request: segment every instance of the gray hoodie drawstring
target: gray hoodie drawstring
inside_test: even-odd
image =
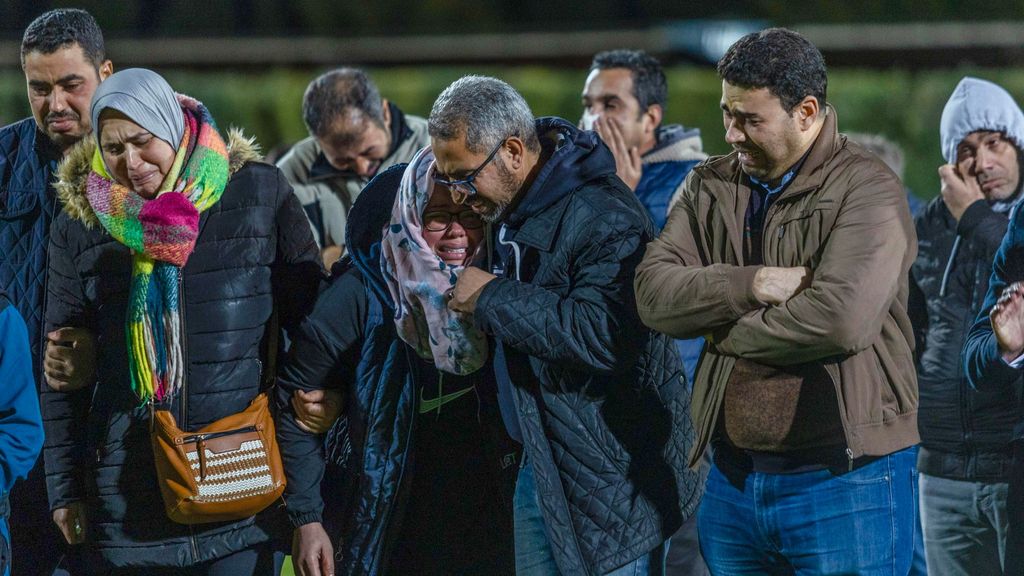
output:
[[[954,242],[949,259],[945,268],[942,279],[939,295],[941,297],[945,297],[948,280],[953,264],[955,258],[958,252],[958,249],[962,239],[961,235],[957,235]]]
[[[511,246],[515,256],[515,279],[520,282],[520,272],[521,256],[520,247],[513,241],[505,241],[504,238],[507,227],[503,224],[500,229],[498,239],[499,243],[505,246]]]

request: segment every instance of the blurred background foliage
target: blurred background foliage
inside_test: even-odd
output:
[[[1024,95],[1024,69],[965,69],[929,71],[832,69],[829,75],[828,99],[838,110],[841,131],[879,133],[903,146],[906,167],[905,182],[918,195],[926,199],[938,194],[937,167],[943,162],[939,147],[939,121],[943,105],[959,79],[966,75],[974,75],[1000,83],[1016,96]],[[282,69],[255,73],[167,71],[167,76],[175,88],[205,101],[221,126],[237,125],[256,137],[266,151],[299,140],[307,135],[301,119],[301,101],[306,85],[317,73]],[[537,115],[557,115],[576,121],[580,113],[580,94],[587,70],[520,66],[459,68],[449,67],[381,68],[369,70],[384,95],[408,113],[425,116],[438,93],[452,81],[467,73],[495,75],[506,80],[522,92]],[[686,66],[668,68],[670,98],[665,121],[701,128],[705,150],[716,155],[727,152],[719,110],[720,83],[713,69]],[[29,115],[23,75],[13,71],[0,74],[0,121],[7,123]]]
[[[1024,0],[993,0],[982,4],[950,0],[822,0],[800,3],[777,0],[720,0],[700,3],[671,0],[449,0],[340,2],[331,0],[127,0],[0,0],[0,40],[7,41],[13,56],[26,24],[47,9],[64,6],[84,7],[97,17],[108,40],[153,39],[184,43],[184,38],[322,38],[342,40],[360,37],[400,38],[409,35],[445,35],[456,43],[462,34],[579,30],[600,31],[645,30],[679,21],[697,22],[733,18],[785,26],[911,22],[952,23],[1024,21]],[[923,198],[938,194],[937,166],[942,162],[937,139],[941,108],[960,77],[971,74],[995,81],[1016,95],[1024,95],[1024,67],[977,67],[977,52],[950,51],[950,57],[921,68],[900,63],[899,52],[875,52],[870,62],[848,52],[843,63],[855,66],[830,68],[829,98],[838,110],[841,130],[882,134],[905,149],[906,184]],[[309,67],[272,68],[253,59],[248,67],[195,67],[186,62],[172,69],[160,69],[177,89],[204,100],[222,126],[238,125],[257,137],[266,150],[304,138],[300,101],[307,83],[320,71]],[[466,73],[490,74],[507,80],[525,95],[537,115],[559,115],[575,121],[580,114],[579,93],[586,75],[586,63],[578,61],[520,62],[489,65],[435,65],[368,68],[385,95],[411,114],[426,115],[436,95],[453,80]],[[712,67],[684,63],[678,58],[668,58],[670,100],[665,120],[701,128],[706,151],[726,153],[718,107],[720,84]],[[12,122],[28,114],[23,77],[14,60],[0,70],[0,123]],[[1004,44],[988,52],[1004,54],[1005,65],[1024,65],[1024,50],[1015,52]],[[126,67],[147,54],[118,54],[115,67]],[[474,46],[469,41],[456,48],[472,54]],[[387,40],[381,42],[380,52],[388,51]]]

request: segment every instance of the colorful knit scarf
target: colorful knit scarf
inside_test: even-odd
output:
[[[218,201],[226,186],[229,176],[229,165],[226,145],[207,109],[196,100],[178,95],[185,119],[185,132],[171,167],[155,199],[147,200],[115,181],[106,170],[99,147],[94,153],[87,182],[87,199],[103,227],[117,240],[132,250],[133,266],[127,315],[127,338],[132,388],[143,402],[171,398],[181,387],[185,374],[180,294],[181,270],[192,252],[198,236],[199,215]]]
[[[435,186],[433,182],[434,156],[428,147],[419,151],[404,172],[389,224],[382,238],[381,262],[388,288],[395,305],[395,322],[399,337],[413,348],[421,358],[433,361],[439,370],[460,375],[469,374],[481,368],[488,358],[487,337],[473,325],[472,316],[449,310],[445,296],[454,286],[463,267],[447,265],[427,244],[422,234],[422,216]]]

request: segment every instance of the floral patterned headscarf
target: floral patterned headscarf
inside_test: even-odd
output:
[[[462,267],[447,264],[429,247],[422,234],[422,218],[434,188],[434,156],[430,147],[419,151],[405,170],[389,223],[383,234],[381,261],[389,291],[395,304],[395,322],[399,336],[415,350],[420,357],[434,362],[438,369],[455,374],[469,374],[481,368],[487,359],[488,349],[485,335],[474,326],[471,315],[449,310],[445,294],[454,287]]]

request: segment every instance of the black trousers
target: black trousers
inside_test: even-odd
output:
[[[213,561],[187,568],[146,568],[111,570],[103,576],[276,576],[280,574],[284,557],[283,552],[277,551],[270,542],[259,546],[241,551]]]
[[[47,497],[41,456],[27,479],[16,484],[10,495],[11,512],[8,522],[11,534],[12,574],[19,576],[88,576],[88,564],[78,549],[67,544],[59,530],[53,522]]]

